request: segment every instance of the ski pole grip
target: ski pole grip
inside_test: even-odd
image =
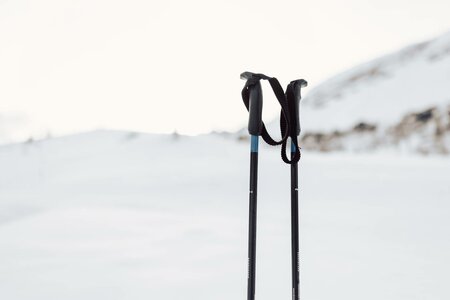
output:
[[[248,89],[248,105],[246,104],[248,108],[249,113],[248,130],[251,135],[255,135],[257,136],[261,135],[262,129],[262,112],[263,104],[262,89],[260,81],[262,79],[266,79],[270,78],[262,74],[258,74],[250,72],[243,72],[240,76],[240,78],[247,81],[246,86]]]
[[[249,113],[248,130],[251,135],[255,135],[260,136],[262,129],[262,110],[263,106],[262,89],[261,84],[259,81],[249,86]]]
[[[295,114],[291,117],[295,117],[292,121],[296,122],[294,124],[297,135],[297,136],[300,135],[301,130],[300,121],[300,108],[301,92],[301,88],[307,86],[307,81],[302,79],[298,80],[296,80],[291,82],[290,84],[293,84],[294,102],[294,103],[290,104],[294,106],[290,108],[292,111],[291,113]]]

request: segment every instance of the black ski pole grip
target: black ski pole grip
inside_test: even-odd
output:
[[[300,120],[300,108],[301,92],[301,88],[306,87],[307,85],[307,81],[302,79],[299,80],[291,81],[290,85],[293,85],[294,103],[290,103],[291,115],[291,121],[294,122],[293,126],[294,126],[297,136],[299,136],[301,131]]]
[[[250,135],[254,135],[258,136],[261,135],[262,129],[262,114],[263,102],[262,89],[260,81],[262,79],[267,79],[270,78],[262,74],[257,74],[250,72],[243,72],[240,76],[241,79],[246,80],[246,87],[248,90],[248,102],[244,99],[248,108],[249,113],[248,130]]]
[[[263,104],[262,89],[261,84],[259,81],[249,86],[249,112],[248,131],[251,135],[255,135],[260,136],[262,129],[262,112]]]

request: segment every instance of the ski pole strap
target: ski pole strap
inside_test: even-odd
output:
[[[286,89],[286,96],[288,107],[288,113],[289,111],[288,119],[290,123],[288,127],[280,116],[280,126],[281,130],[288,130],[288,134],[291,140],[291,159],[288,158],[286,153],[287,145],[287,140],[283,142],[282,147],[281,153],[283,161],[289,164],[293,164],[297,163],[300,159],[301,155],[300,150],[298,143],[298,137],[301,131],[300,122],[300,111],[299,111],[301,96],[301,88],[307,86],[307,82],[302,79],[296,80],[290,82]]]
[[[301,155],[298,143],[298,137],[300,133],[299,108],[299,104],[301,97],[300,92],[301,88],[306,86],[307,82],[302,79],[293,81],[288,85],[285,93],[278,80],[274,77],[270,77],[263,74],[245,72],[241,74],[241,78],[247,80],[241,94],[244,103],[248,111],[252,114],[250,111],[250,93],[259,90],[260,95],[258,108],[260,108],[259,114],[262,114],[262,96],[260,84],[260,80],[268,80],[277,99],[281,106],[280,119],[280,129],[282,137],[280,141],[275,141],[269,134],[266,129],[265,125],[260,116],[256,118],[261,124],[249,124],[249,131],[253,135],[261,135],[266,143],[272,146],[281,145],[281,156],[283,161],[288,164],[296,164],[300,159]],[[286,155],[288,137],[292,142],[291,151],[291,159]],[[253,125],[251,129],[250,125]]]
[[[289,136],[287,128],[289,127],[288,116],[288,108],[284,92],[279,82],[276,78],[267,76],[263,74],[253,73],[249,72],[245,72],[241,74],[241,78],[247,80],[245,85],[241,93],[243,101],[248,111],[250,111],[250,94],[251,90],[256,88],[260,84],[260,80],[268,80],[277,99],[280,104],[281,108],[281,118],[285,120],[286,125],[286,129],[281,131],[281,135],[282,137],[280,141],[277,141],[272,138],[268,132],[263,121],[261,121],[260,132],[251,132],[251,134],[256,135],[261,135],[266,143],[272,146],[280,145],[287,140],[288,136]]]

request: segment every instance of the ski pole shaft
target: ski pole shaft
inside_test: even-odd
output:
[[[256,255],[256,238],[257,216],[257,192],[258,158],[258,151],[259,137],[256,135],[251,135],[251,142],[250,165],[250,178],[249,201],[249,225],[248,248],[248,274],[247,297],[248,300],[255,300]]]
[[[299,286],[300,281],[299,274],[299,223],[298,200],[298,165],[298,163],[291,164],[291,242],[292,264],[292,300],[299,300],[300,287]],[[293,158],[295,154],[296,149],[294,144],[292,142],[291,149],[291,158]]]
[[[300,276],[299,253],[299,210],[298,187],[298,163],[296,162],[291,165],[291,244],[292,266],[292,300],[300,300]],[[301,131],[300,122],[300,112],[301,88],[307,86],[307,82],[301,79],[290,82],[290,86],[292,87],[293,96],[289,104],[291,116],[291,126],[293,126],[293,135],[299,136]],[[293,161],[297,151],[300,151],[295,143],[291,140],[291,158]]]
[[[257,196],[258,162],[258,157],[259,135],[261,134],[262,126],[262,109],[263,103],[261,82],[257,81],[249,85],[249,117],[248,130],[251,137],[250,170],[249,206],[249,224],[248,247],[248,271],[247,294],[247,300],[255,300],[256,259],[256,239],[257,217]],[[252,80],[252,73],[243,73],[243,79]]]

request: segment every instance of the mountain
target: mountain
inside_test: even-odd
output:
[[[410,46],[393,53],[355,67],[329,79],[307,93],[302,102],[301,120],[302,124],[302,144],[304,149],[324,151],[363,151],[388,150],[404,152],[449,154],[450,148],[450,32],[435,39]],[[278,120],[269,127],[278,127]]]
[[[192,137],[111,131],[97,131],[75,135],[0,147],[0,288],[2,299],[17,300],[136,299],[179,299],[217,300],[245,299],[246,291],[249,145],[217,134]],[[300,247],[301,291],[305,299],[326,299],[335,298],[376,300],[450,299],[447,276],[450,263],[450,210],[448,176],[450,161],[444,157],[399,156],[384,153],[352,155],[344,153],[313,153],[305,151],[300,162]],[[259,154],[257,298],[262,300],[290,298],[290,214],[289,167],[282,162],[277,149],[263,148]]]

